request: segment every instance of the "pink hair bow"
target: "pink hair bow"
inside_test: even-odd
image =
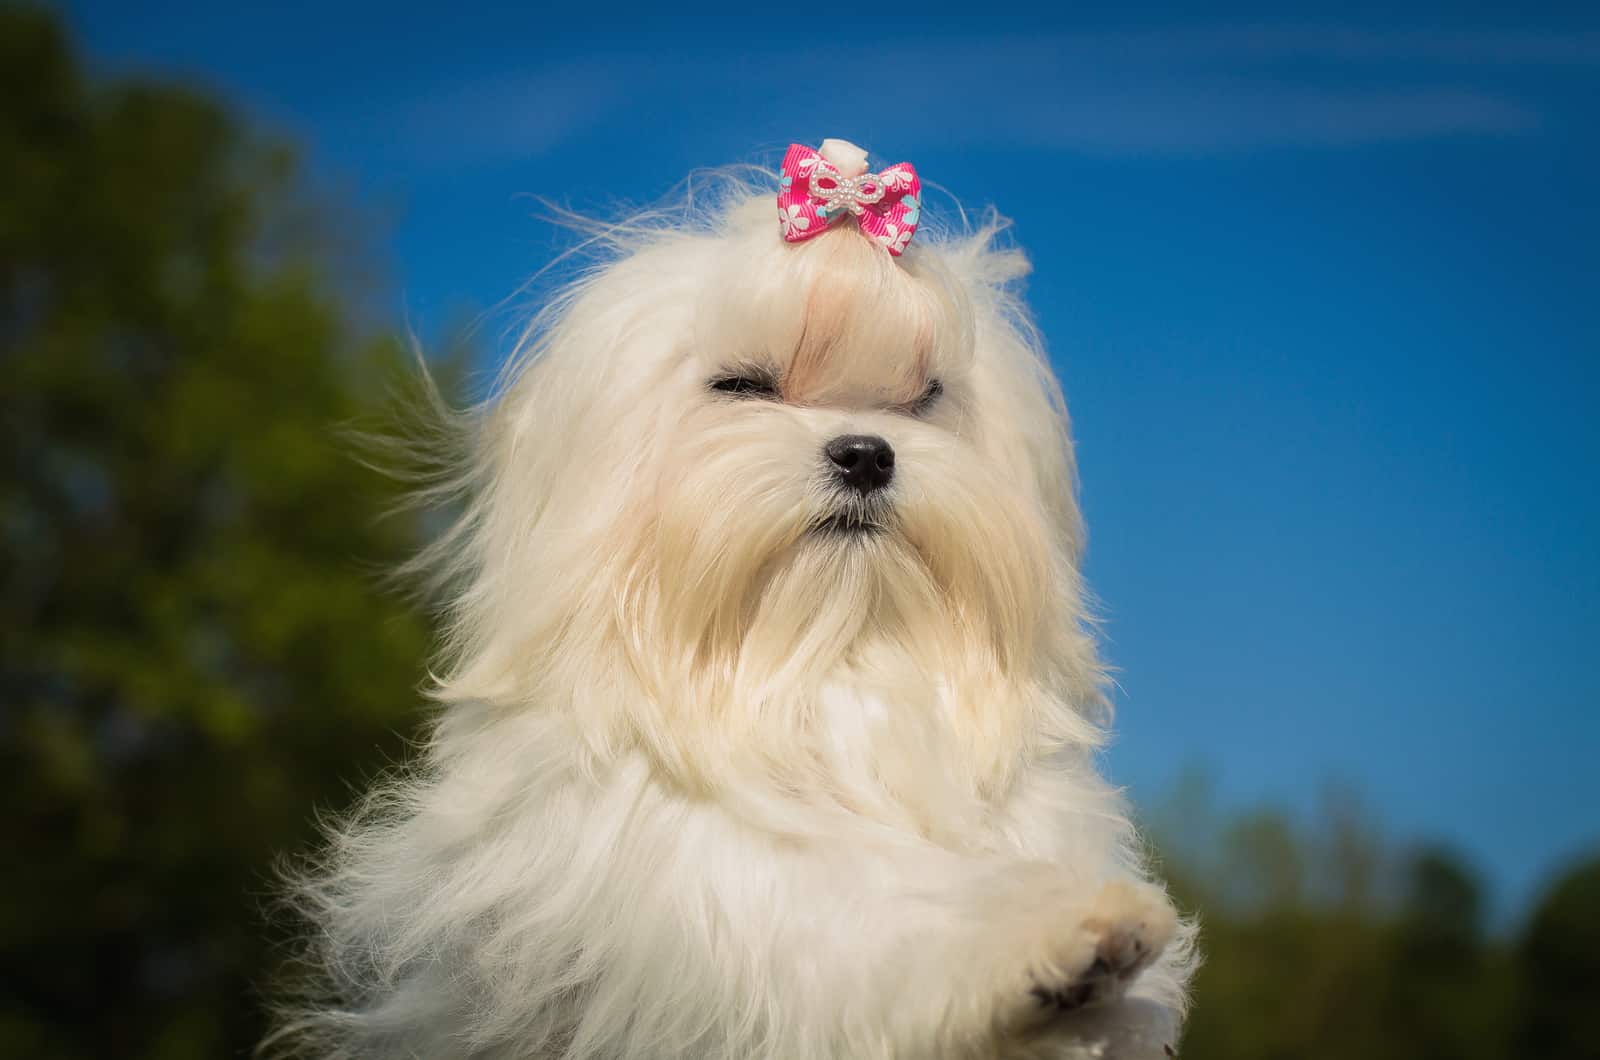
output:
[[[792,244],[812,238],[846,215],[854,216],[862,232],[886,247],[890,254],[898,257],[910,242],[920,220],[920,182],[913,166],[904,161],[875,174],[867,171],[865,152],[844,141],[826,140],[819,151],[792,143],[784,159],[778,201],[779,220],[784,239]]]

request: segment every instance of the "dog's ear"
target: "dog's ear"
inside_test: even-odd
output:
[[[984,444],[995,448],[994,457],[1000,466],[1031,468],[1030,483],[1052,521],[1066,556],[1076,564],[1085,538],[1077,496],[1077,474],[1067,406],[1041,337],[1021,297],[1020,282],[1032,269],[1025,253],[999,242],[1009,224],[991,212],[974,233],[937,244],[937,257],[967,304],[973,344],[971,383],[974,399],[980,406],[979,422],[1003,426],[983,434]]]

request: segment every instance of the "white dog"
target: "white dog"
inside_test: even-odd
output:
[[[460,521],[431,553],[451,587],[450,662],[437,684],[443,711],[413,772],[374,791],[298,889],[321,987],[263,1047],[272,1056],[694,1060],[1172,1056],[1193,935],[1148,876],[1123,804],[1094,768],[1108,713],[1078,565],[1082,542],[1065,408],[1011,284],[1027,270],[1021,254],[995,246],[996,227],[907,247],[921,207],[910,166],[866,174],[864,156],[833,140],[820,154],[792,148],[775,229],[771,198],[741,185],[693,216],[610,228],[613,256],[543,311],[499,397],[471,420],[472,459],[455,480],[468,496]]]

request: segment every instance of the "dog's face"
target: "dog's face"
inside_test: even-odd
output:
[[[948,722],[985,759],[1047,734],[1045,701],[1069,698],[1079,710],[1094,700],[1097,672],[1081,620],[1076,570],[1078,527],[1064,414],[1039,356],[1009,316],[994,273],[1017,265],[979,240],[952,248],[917,248],[896,262],[848,225],[795,247],[778,240],[763,202],[741,208],[718,233],[661,238],[594,276],[543,335],[540,350],[496,411],[475,522],[477,579],[467,598],[460,694],[540,700],[559,695],[597,725],[597,747],[644,742],[676,769],[714,748],[793,747],[816,725],[825,689],[842,681]]]

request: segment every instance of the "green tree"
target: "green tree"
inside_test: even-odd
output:
[[[1518,1000],[1516,1055],[1544,1060],[1600,1060],[1600,1032],[1595,1025],[1596,1004],[1600,999],[1600,858],[1579,865],[1556,881],[1535,911],[1517,948]]]
[[[1391,981],[1384,1000],[1384,1023],[1403,1039],[1413,1060],[1488,1060],[1507,1056],[1510,994],[1503,947],[1491,945],[1484,933],[1482,885],[1461,858],[1441,846],[1417,850],[1405,868],[1402,900],[1394,930]]]
[[[1482,889],[1472,870],[1450,851],[1431,846],[1397,857],[1349,794],[1333,791],[1321,815],[1307,824],[1278,813],[1256,812],[1231,821],[1217,819],[1205,785],[1192,777],[1179,791],[1180,805],[1155,815],[1170,828],[1184,828],[1164,844],[1172,861],[1166,868],[1181,904],[1200,914],[1205,962],[1194,984],[1194,1010],[1181,1050],[1185,1060],[1492,1060],[1560,1055],[1509,1050],[1512,974],[1505,946],[1485,936]],[[1572,983],[1571,970],[1552,964],[1557,982]]]
[[[0,876],[0,1054],[55,1057],[224,1056],[250,1046],[262,1022],[252,993],[269,961],[261,918],[275,854],[308,841],[312,807],[341,805],[354,784],[402,751],[430,641],[426,618],[376,587],[373,569],[400,561],[418,538],[414,520],[374,520],[395,499],[392,484],[348,458],[337,427],[368,415],[403,356],[394,342],[363,337],[338,291],[337,247],[311,248],[288,154],[258,144],[217,106],[184,90],[144,83],[91,84],[51,16],[0,5],[0,532],[0,798],[7,808],[6,869]]]

